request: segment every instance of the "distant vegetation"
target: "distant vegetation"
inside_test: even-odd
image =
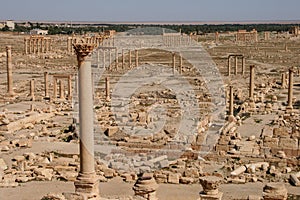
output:
[[[132,29],[136,28],[153,27],[159,27],[163,28],[170,29],[177,31],[181,30],[184,33],[188,34],[193,32],[198,34],[213,33],[217,31],[220,32],[236,31],[240,29],[244,29],[249,31],[255,29],[260,32],[263,31],[268,31],[283,32],[288,31],[292,27],[299,24],[233,24],[213,25],[209,24],[199,25],[155,25],[156,24],[150,25],[143,25],[139,24],[137,25],[117,24],[119,25],[111,24],[89,24],[91,25],[74,24],[71,26],[64,26],[60,25],[58,26],[39,23],[32,23],[28,22],[29,26],[26,27],[22,26],[24,24],[16,24],[14,32],[28,32],[34,28],[38,28],[48,30],[50,35],[57,34],[70,34],[74,33],[79,34],[90,32],[102,32],[103,30],[107,30],[112,29],[118,32],[123,32]],[[8,31],[7,27],[3,27],[1,31]]]

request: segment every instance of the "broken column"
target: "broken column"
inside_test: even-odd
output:
[[[137,181],[133,187],[134,192],[136,197],[137,197],[142,200],[155,200],[159,199],[156,197],[156,191],[158,187],[158,185],[153,177],[153,174],[149,173],[144,173]]]
[[[253,99],[254,95],[254,70],[255,66],[253,65],[251,65],[250,68],[250,82],[249,97],[251,99]]]
[[[280,74],[282,75],[281,78],[281,84],[282,88],[286,88],[286,74],[284,73]]]
[[[7,88],[8,86],[7,92],[9,96],[13,96],[14,95],[13,88],[12,70],[12,61],[11,46],[6,46],[7,62]]]
[[[289,71],[289,78],[288,93],[288,102],[287,109],[293,109],[293,71],[294,73],[293,68],[290,68]]]
[[[106,101],[109,101],[110,99],[110,88],[109,77],[106,77],[105,79],[106,93]]]
[[[81,194],[85,199],[99,197],[99,184],[98,179],[95,172],[94,161],[94,151],[93,114],[93,108],[92,79],[91,62],[88,58],[95,46],[92,44],[75,44],[74,46],[77,56],[78,65],[79,83],[79,110],[80,132],[80,171],[76,180],[74,184],[75,186],[75,192]]]
[[[288,196],[287,190],[284,185],[283,183],[269,183],[265,185],[263,189],[263,199],[266,200],[286,200]]]
[[[30,81],[30,95],[31,101],[34,101],[35,99],[34,91],[35,89],[34,82],[36,81],[33,79],[31,80]]]
[[[218,43],[219,41],[219,32],[215,32],[215,43]]]
[[[200,192],[200,196],[199,200],[221,200],[223,195],[223,193],[218,191],[218,189],[220,185],[223,181],[224,180],[220,178],[215,176],[208,176],[200,178],[200,183],[202,186],[203,190],[204,191]]]

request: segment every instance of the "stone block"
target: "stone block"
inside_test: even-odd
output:
[[[279,141],[279,146],[284,149],[284,148],[293,149],[298,149],[298,139],[294,138],[280,138]]]
[[[175,184],[179,184],[180,176],[180,174],[176,173],[170,173],[168,176],[168,183]]]

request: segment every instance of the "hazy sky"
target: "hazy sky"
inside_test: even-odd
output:
[[[19,20],[47,20],[70,21],[243,21],[247,20],[251,21],[256,20],[300,20],[300,0],[0,0],[0,20],[8,19]]]

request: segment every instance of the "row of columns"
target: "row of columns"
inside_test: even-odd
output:
[[[180,34],[181,35],[175,34],[163,34],[163,44],[166,46],[186,46],[191,44],[191,40],[192,41],[190,36],[183,36]]]
[[[294,69],[290,67],[289,72],[288,91],[288,97],[286,110],[292,110],[293,108],[293,88],[294,80],[293,82],[294,73]],[[249,98],[250,100],[254,100],[254,90],[255,86],[254,82],[255,78],[255,66],[251,64],[250,69],[249,90]],[[233,107],[234,105],[233,100],[234,102],[233,91],[233,86],[230,86],[229,89],[229,110],[228,117],[229,121],[234,115],[234,109]],[[285,78],[285,74],[282,74],[282,83],[283,85],[285,81],[287,79]]]
[[[68,100],[72,100],[72,75],[53,75],[53,98],[56,99],[57,97],[58,86],[57,84],[59,80],[59,95],[60,99],[65,99],[65,88],[64,84],[63,79],[67,79],[68,83],[68,94],[67,98]],[[48,91],[46,91],[46,88],[48,89],[48,85],[47,87],[46,86],[47,85],[49,84],[45,82],[45,95],[46,93],[48,96]],[[48,76],[48,73],[45,73],[45,79],[45,80],[48,79],[46,76]]]
[[[174,51],[172,54],[172,62],[173,72],[175,75],[176,67],[176,54]],[[181,55],[179,55],[179,69],[177,69],[179,72],[179,74],[182,74],[183,66],[183,59]]]
[[[85,36],[81,38],[79,37],[68,37],[67,40],[67,52],[72,53],[73,53],[72,45],[75,44],[76,44],[83,40],[84,41],[89,44],[94,44],[97,46],[95,47],[101,46],[105,46],[110,47],[114,46],[114,38],[113,36],[101,35],[97,35],[95,36]]]
[[[245,42],[257,42],[258,40],[258,35],[256,30],[253,30],[249,32],[245,31],[243,31],[239,30],[236,34],[236,42],[240,41]]]
[[[31,37],[24,38],[24,50],[25,54],[33,54],[46,53],[52,51],[52,39],[48,37],[40,36],[29,36]]]
[[[112,65],[113,55],[114,53],[115,67],[117,72],[119,69],[119,56],[118,49],[114,47],[105,47],[101,48],[101,46],[98,50],[97,55],[97,64],[98,68],[100,67],[100,63],[101,53],[100,53],[102,50],[102,67],[105,68],[107,67],[108,70],[112,70]],[[130,70],[133,66],[133,59],[132,52],[134,51],[135,56],[134,57],[134,65],[136,68],[139,64],[139,52],[138,50],[128,50],[128,56],[127,61],[128,59],[128,66],[127,66]],[[125,57],[125,51],[126,50],[122,49],[121,61],[121,65],[122,69],[125,69],[126,68],[125,63],[126,58]],[[108,67],[106,66],[107,64],[107,56],[108,58]],[[108,57],[107,55],[108,52]]]
[[[241,58],[242,59],[241,74],[244,75],[245,69],[245,57],[242,55],[229,55],[228,58],[228,76],[232,75],[231,74],[231,58],[233,57],[235,60],[235,70],[234,74],[237,75],[238,73],[238,58]]]

